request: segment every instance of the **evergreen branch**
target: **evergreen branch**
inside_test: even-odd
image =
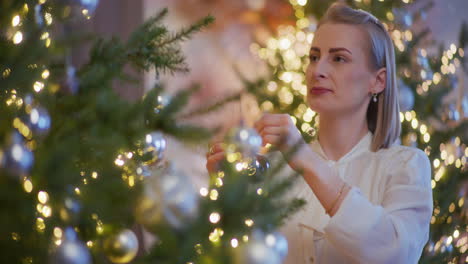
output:
[[[161,115],[172,116],[176,114],[177,112],[181,111],[183,107],[187,105],[189,99],[192,94],[200,89],[200,85],[194,85],[188,89],[182,90],[172,97],[173,98],[168,105],[163,108],[161,112]]]
[[[161,47],[172,43],[177,42],[183,41],[188,39],[195,33],[200,31],[205,27],[206,27],[211,24],[215,21],[214,17],[210,15],[200,20],[188,28],[184,29],[181,30],[171,37],[159,43],[157,43],[157,47]]]

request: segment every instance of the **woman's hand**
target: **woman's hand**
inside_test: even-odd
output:
[[[289,157],[286,157],[290,166],[295,170],[299,171],[303,169],[303,165],[307,160],[307,152],[311,150],[307,146],[299,131],[288,114],[264,114],[254,125],[254,127],[261,136],[264,146],[268,143],[275,147],[277,147],[284,155],[297,146],[296,152]]]
[[[222,143],[221,142],[217,142],[217,143],[212,144],[207,154],[206,155],[207,160],[206,167],[209,173],[215,173],[219,168],[220,163],[225,157],[225,153],[222,147]]]

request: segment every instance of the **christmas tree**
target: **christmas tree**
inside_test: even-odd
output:
[[[467,167],[468,151],[468,96],[464,94],[463,77],[468,71],[465,55],[468,33],[465,23],[460,31],[459,45],[451,44],[447,50],[431,41],[426,27],[413,27],[419,21],[423,21],[427,11],[432,7],[432,3],[423,1],[387,1],[344,1],[352,7],[369,11],[381,20],[390,32],[395,44],[399,84],[400,116],[402,127],[401,144],[417,147],[425,151],[429,157],[433,166],[432,184],[434,199],[434,211],[431,223],[430,239],[423,253],[420,263],[464,263],[468,255],[468,208],[465,202],[468,192],[468,171]],[[295,25],[280,26],[266,41],[252,44],[252,50],[269,65],[272,73],[263,87],[254,91],[262,111],[290,114],[305,139],[311,140],[315,137],[318,126],[316,113],[307,107],[304,98],[307,91],[305,84],[305,69],[308,64],[308,52],[314,36],[316,23],[333,1],[325,0],[309,2],[305,0],[290,0],[295,16]],[[444,97],[455,90],[458,94],[455,101],[445,102]],[[409,8],[410,4],[417,7]]]
[[[84,32],[69,31],[92,17],[99,1],[51,0],[7,0],[0,3],[0,128],[0,263],[180,263],[279,263],[287,252],[287,241],[275,229],[304,203],[300,200],[280,198],[293,183],[295,175],[280,179],[275,176],[285,163],[270,162],[257,154],[262,141],[256,131],[243,127],[235,128],[225,142],[228,153],[218,172],[210,175],[210,187],[195,191],[189,178],[164,158],[168,135],[192,144],[209,140],[212,131],[178,121],[205,113],[239,97],[235,95],[213,105],[187,112],[183,109],[196,87],[183,90],[171,97],[166,94],[162,85],[157,85],[139,100],[130,102],[118,96],[113,87],[113,82],[124,82],[139,86],[123,69],[128,66],[137,71],[154,70],[158,73],[188,71],[178,44],[214,21],[212,17],[203,18],[196,24],[176,32],[171,32],[161,23],[168,10],[162,11],[144,23],[125,41],[118,38],[107,39]],[[75,69],[70,55],[74,47],[88,41],[93,42],[85,65]]]

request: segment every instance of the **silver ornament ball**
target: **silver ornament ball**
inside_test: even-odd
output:
[[[139,245],[138,244],[138,240],[134,232],[128,229],[126,229],[121,231],[116,234],[109,236],[104,242],[104,251],[107,257],[111,262],[116,263],[127,263],[133,260],[137,254]]]
[[[197,217],[199,212],[199,204],[198,202],[199,196],[193,184],[189,178],[179,170],[176,170],[173,166],[169,166],[167,173],[161,176],[159,184],[163,200],[163,213],[166,220],[174,229],[183,229],[186,225]]]
[[[149,229],[155,224],[166,222],[173,228],[177,230],[181,230],[197,217],[199,213],[199,197],[189,177],[188,177],[180,171],[175,169],[170,163],[167,167],[161,167],[154,169],[151,176],[145,179],[145,188],[136,208],[136,213],[137,221]]]
[[[145,137],[144,143],[143,154],[145,156],[149,156],[149,159],[145,161],[145,165],[154,165],[162,161],[166,147],[166,140],[161,132],[156,131],[148,134]]]
[[[270,167],[270,164],[268,160],[265,156],[261,155],[256,155],[254,159],[250,162],[246,170],[247,175],[252,182],[259,182],[263,181],[265,177],[264,177],[267,171]]]
[[[157,95],[156,97],[156,101],[154,107],[154,113],[158,114],[168,105],[169,105],[172,99],[171,95],[168,94],[163,92],[163,93]]]
[[[249,240],[249,242],[241,246],[237,252],[235,258],[235,264],[281,264],[281,259],[278,253],[271,247],[266,244],[264,240],[260,240],[252,239],[254,240]]]
[[[262,139],[255,129],[242,126],[231,129],[228,133],[226,137],[225,144],[225,149],[227,153],[234,153],[239,152],[245,157],[252,157],[259,152],[262,145]]]
[[[286,257],[288,253],[288,242],[285,236],[278,232],[274,232],[265,236],[265,241],[267,245],[267,246],[271,247],[280,257],[281,261],[283,261]]]

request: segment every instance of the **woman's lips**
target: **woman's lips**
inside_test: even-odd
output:
[[[332,90],[321,87],[314,87],[310,90],[312,94],[317,95],[323,94],[325,93],[332,92]]]

